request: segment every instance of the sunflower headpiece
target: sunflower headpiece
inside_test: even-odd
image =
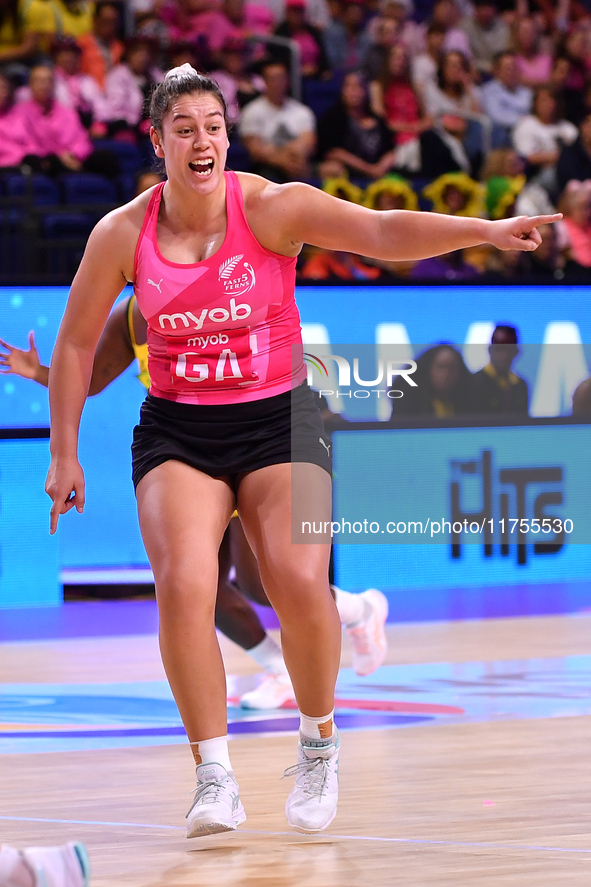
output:
[[[404,203],[401,209],[417,211],[419,209],[418,202],[418,198],[416,193],[404,178],[396,176],[388,176],[380,179],[372,183],[365,191],[363,198],[363,205],[374,210],[379,197],[383,193],[387,193],[396,197],[403,197]]]
[[[362,202],[363,193],[362,189],[355,185],[344,177],[326,179],[323,183],[322,189],[330,195],[358,204]]]
[[[485,207],[484,202],[485,188],[465,173],[454,172],[445,174],[440,176],[422,190],[423,195],[431,201],[435,212],[451,215],[451,211],[445,201],[446,190],[451,186],[457,188],[466,198],[465,206],[454,215],[480,217],[484,214]]]

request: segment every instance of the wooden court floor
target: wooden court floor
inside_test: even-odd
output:
[[[231,753],[248,819],[237,833],[188,841],[181,826],[190,801],[193,773],[188,749],[182,746],[0,756],[0,841],[19,845],[82,839],[90,850],[94,887],[367,887],[440,885],[514,887],[588,887],[591,882],[591,715],[455,724],[433,723],[390,729],[345,732],[341,757],[341,799],[338,816],[327,832],[310,838],[289,830],[282,811],[291,783],[280,779],[283,768],[294,762],[294,735],[240,736],[231,742]],[[390,663],[459,662],[539,659],[591,654],[591,615],[389,627]],[[0,682],[154,680],[163,677],[154,637],[139,637],[4,644],[0,646]],[[229,672],[237,675],[255,670],[244,653],[225,641],[223,648]],[[344,646],[343,665],[349,665],[349,650]]]

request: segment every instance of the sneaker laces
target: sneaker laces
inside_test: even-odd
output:
[[[307,759],[289,767],[284,770],[282,778],[302,774],[306,775],[307,779],[307,783],[303,788],[307,794],[321,796],[324,792],[325,787],[328,776],[329,764],[329,759],[319,757],[314,759]]]
[[[205,800],[210,801],[217,801],[220,792],[223,787],[223,782],[215,781],[209,781],[198,785],[191,793],[194,795],[193,803],[191,807],[191,810],[200,802]]]

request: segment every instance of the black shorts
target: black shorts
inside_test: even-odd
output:
[[[213,477],[230,476],[235,487],[239,475],[278,463],[303,462],[313,463],[332,473],[332,449],[325,432],[323,422],[312,392],[306,382],[297,388],[275,396],[238,404],[196,405],[179,403],[148,395],[141,408],[139,425],[135,426],[132,447],[132,475],[134,486],[152,469],[169,460],[181,461]]]

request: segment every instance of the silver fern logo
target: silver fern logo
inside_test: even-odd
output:
[[[238,262],[243,258],[244,254],[240,254],[229,258],[219,265],[219,280],[230,280]]]
[[[219,280],[223,285],[225,294],[232,296],[242,296],[251,290],[256,285],[256,277],[254,269],[248,261],[243,262],[244,254],[240,254],[231,257],[225,260],[219,265]]]

